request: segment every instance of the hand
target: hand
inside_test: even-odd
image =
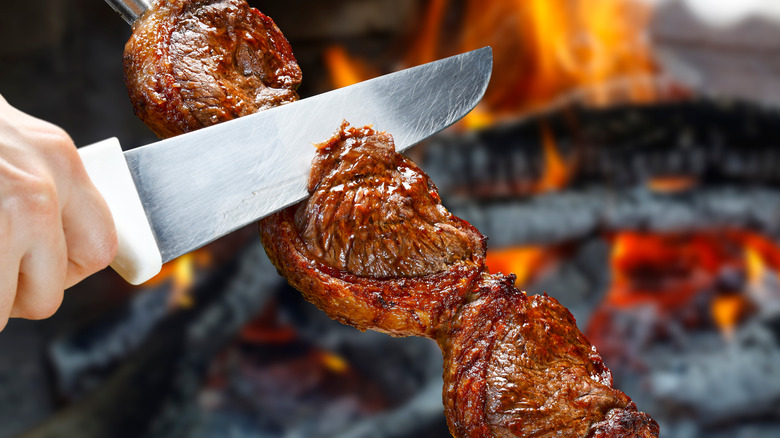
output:
[[[9,317],[41,319],[51,316],[60,306],[65,289],[107,266],[115,256],[117,243],[116,232],[111,214],[105,202],[88,177],[71,138],[60,128],[26,114],[12,107],[0,95],[0,249],[0,331],[6,326]]]

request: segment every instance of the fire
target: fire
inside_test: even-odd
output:
[[[349,56],[345,48],[341,46],[332,46],[327,48],[324,54],[324,60],[327,68],[330,73],[330,77],[334,87],[337,88],[345,87],[368,79],[377,75],[366,64]]]
[[[647,186],[652,192],[661,193],[672,193],[683,192],[695,187],[699,182],[696,177],[688,176],[665,176],[663,177],[656,177],[651,179],[647,182]]]
[[[404,58],[406,66],[413,66],[489,45],[494,50],[494,67],[491,82],[482,104],[461,122],[461,126],[470,129],[485,127],[504,117],[511,117],[545,108],[556,101],[576,95],[592,104],[608,104],[619,98],[634,102],[645,102],[657,100],[659,92],[657,81],[659,70],[650,46],[647,29],[651,18],[651,6],[638,0],[497,0],[488,2],[468,0],[463,7],[460,22],[452,31],[451,12],[462,6],[448,0],[430,0],[416,36]],[[349,55],[343,47],[335,46],[327,50],[325,61],[334,86],[341,87],[378,75]]]
[[[533,282],[550,262],[555,259],[557,253],[556,249],[542,246],[517,246],[500,249],[489,249],[486,256],[486,264],[490,269],[491,272],[514,273],[516,276],[516,285],[521,288],[528,285]]]
[[[660,314],[669,314],[689,304],[696,294],[711,287],[721,269],[738,264],[739,254],[735,254],[715,235],[700,233],[690,235],[671,233],[670,234],[628,231],[619,233],[614,237],[610,263],[613,277],[612,286],[608,292],[606,301],[614,307],[627,308],[645,304],[653,305]]]
[[[742,318],[748,311],[749,303],[743,295],[737,294],[727,294],[718,296],[714,298],[711,304],[711,311],[712,317],[718,327],[726,340],[730,340],[734,338],[735,329]]]
[[[611,320],[616,313],[631,314],[642,308],[652,308],[657,327],[663,327],[672,324],[702,328],[708,320],[717,327],[726,340],[732,339],[741,322],[756,310],[767,291],[763,282],[768,274],[776,275],[780,267],[780,246],[760,234],[743,230],[711,230],[688,234],[676,233],[622,232],[614,236],[610,263],[613,277],[612,284],[603,302],[595,313],[588,329],[590,337],[609,336]]]
[[[207,250],[202,248],[193,252],[183,255],[163,265],[161,271],[154,277],[143,284],[146,287],[155,287],[166,282],[171,282],[171,306],[188,307],[192,306],[192,298],[189,294],[190,289],[194,284],[198,268],[204,267],[210,265],[212,261],[211,253]]]
[[[557,147],[553,136],[548,126],[543,124],[541,128],[542,134],[542,142],[545,161],[544,171],[541,179],[537,182],[537,186],[535,192],[539,193],[563,189],[568,182],[572,172],[571,165],[564,160]]]
[[[771,289],[779,283],[777,281],[767,284],[767,280],[773,277],[776,281],[780,267],[780,248],[775,242],[765,237],[755,233],[741,233],[736,237],[740,238],[745,248],[745,256],[746,266],[745,273],[747,286],[754,299],[758,301],[770,299],[777,299],[778,291]]]
[[[645,102],[656,99],[656,89],[651,79],[657,76],[658,70],[648,39],[647,30],[651,17],[651,9],[646,3],[632,0],[499,0],[488,2],[467,0],[461,24],[456,33],[457,37],[445,39],[451,44],[441,44],[444,27],[443,13],[451,2],[435,0],[430,3],[419,39],[407,59],[409,64],[418,64],[431,61],[441,57],[490,45],[494,51],[493,79],[484,100],[495,114],[514,115],[542,108],[570,93],[587,90],[589,100],[595,104],[610,104],[613,89],[618,88],[632,102]]]

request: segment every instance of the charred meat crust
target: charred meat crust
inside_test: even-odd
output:
[[[378,279],[356,276],[315,261],[308,257],[305,246],[294,226],[295,206],[279,212],[260,221],[260,234],[267,254],[282,276],[307,299],[334,319],[362,330],[372,329],[396,336],[418,336],[433,337],[445,313],[460,300],[461,296],[470,291],[481,270],[461,263],[444,272],[418,278]]]
[[[545,295],[528,297],[514,287],[514,276],[484,274],[477,288],[455,313],[447,329],[441,331],[438,341],[445,356],[443,397],[450,431],[457,437],[486,437],[503,436],[534,437],[549,436],[572,437],[613,437],[658,436],[658,426],[648,415],[637,411],[629,397],[612,387],[612,376],[596,350],[579,331],[571,314],[554,299]]]
[[[474,227],[449,213],[442,204],[436,187],[427,175],[405,156],[396,153],[391,135],[376,132],[369,127],[351,128],[345,123],[333,138],[320,145],[313,164],[309,181],[310,198],[302,203],[295,216],[296,226],[311,256],[332,267],[358,276],[376,278],[416,278],[445,271],[459,262],[482,266],[485,253],[484,237]]]
[[[333,138],[320,145],[311,173],[309,188],[312,194],[308,200],[262,220],[260,226],[263,243],[271,259],[283,276],[307,298],[333,318],[363,330],[372,329],[398,336],[412,335],[433,337],[443,313],[454,306],[469,290],[484,269],[485,239],[474,227],[446,211],[432,182],[415,164],[395,151],[391,136],[366,128],[355,129],[344,125]]]
[[[159,0],[134,24],[132,36],[126,44],[123,61],[125,81],[136,115],[160,137],[166,138],[293,101],[298,99],[296,90],[301,80],[301,73],[288,42],[272,20],[247,4],[244,0]]]
[[[608,413],[606,418],[592,427],[591,438],[608,438],[625,437],[648,438],[658,437],[660,432],[658,424],[646,413],[628,409],[613,409]]]

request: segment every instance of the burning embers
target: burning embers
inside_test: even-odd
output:
[[[586,334],[598,345],[607,362],[618,370],[624,385],[637,385],[628,380],[644,383],[645,390],[638,398],[654,412],[674,435],[677,428],[691,427],[697,436],[709,435],[708,431],[723,430],[734,436],[743,424],[776,432],[777,425],[774,408],[780,396],[780,387],[776,384],[780,354],[780,284],[778,280],[778,243],[756,232],[722,229],[684,233],[621,232],[614,235],[611,253],[612,284],[589,321]],[[763,418],[763,423],[756,423],[756,418]]]
[[[769,297],[757,295],[758,283],[764,276],[763,267],[780,253],[780,247],[760,235],[744,231],[701,231],[690,233],[665,233],[619,232],[613,239],[610,263],[612,274],[612,284],[591,319],[586,332],[612,364],[631,362],[642,356],[641,350],[660,339],[668,339],[678,345],[685,345],[690,332],[717,329],[726,341],[733,340],[735,332],[748,316],[754,315]]]

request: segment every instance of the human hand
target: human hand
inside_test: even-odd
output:
[[[0,243],[0,331],[6,326],[9,317],[41,319],[51,316],[60,306],[65,289],[77,283],[93,273],[106,267],[114,259],[117,243],[113,219],[105,202],[88,177],[72,140],[61,128],[26,114],[12,107],[0,95]]]

